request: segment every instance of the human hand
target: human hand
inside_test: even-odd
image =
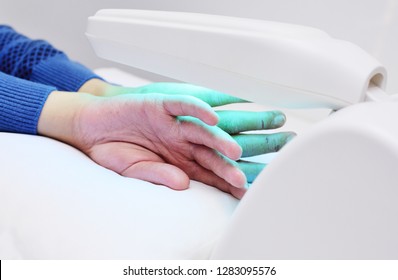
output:
[[[243,134],[242,132],[275,129],[282,127],[285,123],[286,119],[284,114],[279,111],[266,111],[260,112],[238,111],[225,110],[223,111],[217,111],[219,118],[218,126],[233,137],[242,148],[243,152],[243,157],[249,157],[278,151],[296,135],[292,132],[283,132],[266,134],[250,133]],[[135,88],[118,86],[109,84],[101,80],[93,79],[85,84],[80,91],[92,93],[99,96],[113,96],[129,94],[149,94],[160,93],[170,95],[186,95],[195,97],[214,107],[236,103],[248,102],[244,100],[214,90],[190,84],[165,82],[159,83],[153,83]],[[265,164],[254,162],[239,160],[238,165],[245,174],[247,178],[248,183],[252,183],[257,176],[264,168]]]
[[[218,117],[209,105],[195,98],[187,96],[153,95],[122,95],[109,98],[101,98],[85,94],[73,94],[61,92],[53,92],[49,97],[40,116],[38,128],[39,133],[65,142],[74,146],[82,151],[99,164],[124,176],[141,179],[157,184],[161,184],[177,190],[187,189],[190,179],[196,180],[218,188],[239,198],[243,196],[245,190],[246,178],[235,162],[241,155],[242,151],[238,144],[226,133],[215,125],[218,121]]]
[[[243,134],[242,132],[267,130],[280,128],[285,124],[286,118],[284,114],[280,111],[268,111],[256,112],[244,111],[225,110],[216,112],[219,117],[219,123],[216,125],[232,136],[235,141],[240,145],[243,151],[242,157],[250,157],[278,151],[296,135],[294,132],[283,132],[266,134],[262,133],[247,133]],[[247,101],[227,94],[210,89],[190,84],[182,83],[154,83],[135,88],[115,87],[108,89],[108,94],[113,95],[135,93],[144,94],[161,93],[171,95],[176,95],[176,94],[193,96],[201,100],[214,107],[236,103],[243,103]],[[257,176],[264,169],[265,164],[249,161],[239,160],[237,163],[241,170],[245,173],[248,183],[252,183]]]
[[[244,133],[248,131],[259,131],[279,128],[283,126],[286,119],[284,114],[279,111],[264,111],[260,112],[238,111],[227,110],[223,111],[217,111],[220,120],[218,126],[223,130],[232,136],[232,137],[241,147],[243,152],[241,157],[250,157],[279,151],[283,146],[293,139],[297,135],[293,132],[263,133]],[[266,165],[262,163],[255,162],[244,160],[239,160],[237,163],[241,170],[245,173],[248,183],[252,183]]]
[[[157,93],[171,95],[184,95],[196,97],[213,107],[235,103],[248,102],[244,100],[230,95],[206,88],[190,84],[184,83],[165,82],[151,83],[143,86],[135,87],[128,87],[113,85],[98,79],[92,79],[85,83],[79,90],[79,92],[88,93],[98,96],[109,97],[127,94],[152,94]]]

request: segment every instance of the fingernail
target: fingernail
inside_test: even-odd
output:
[[[233,141],[235,151],[234,149],[234,155],[231,154],[231,156],[229,158],[233,160],[237,160],[242,157],[243,151],[242,147],[234,140]]]
[[[286,138],[286,143],[288,143],[289,142],[297,136],[295,133],[291,133],[293,134],[289,134]]]
[[[240,188],[246,188],[247,180],[245,175],[244,172],[237,167],[236,169],[240,176],[238,177],[241,177],[242,180],[239,185],[235,185],[235,187]]]
[[[279,127],[283,125],[285,123],[286,119],[284,115],[282,114],[277,115],[275,118],[274,117],[271,123],[271,126],[274,127]]]

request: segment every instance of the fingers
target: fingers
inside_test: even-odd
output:
[[[172,189],[177,190],[183,190],[188,188],[189,184],[189,178],[186,173],[177,167],[173,165],[161,162],[145,161],[135,163],[122,172],[121,175],[132,178],[140,179],[146,181],[156,184],[160,185],[164,185]]]
[[[235,198],[241,199],[247,190],[244,188],[237,188],[233,186],[217,175],[211,171],[201,166],[197,165],[192,174],[190,175],[191,179],[201,182],[210,186],[212,186],[219,189],[224,192],[232,194]]]
[[[195,97],[200,99],[208,104],[213,107],[218,106],[235,103],[248,102],[244,100],[236,97],[235,97],[216,91],[206,88],[190,84],[184,83],[153,83],[135,89],[134,91],[140,93],[159,93],[171,95],[187,95]]]
[[[224,155],[231,159],[236,160],[240,158],[242,154],[242,149],[231,136],[219,128],[215,126],[209,126],[205,124],[197,119],[190,117],[179,117],[178,119],[181,125],[181,131],[184,137],[188,142],[209,147],[210,148],[218,151]]]
[[[265,168],[266,164],[254,162],[252,162],[240,160],[240,161],[236,162],[238,163],[240,169],[242,170],[246,177],[248,183],[252,183],[255,179],[262,171]]]
[[[109,142],[111,143],[99,144],[93,147],[88,154],[90,158],[102,166],[111,170],[123,176],[144,180],[156,184],[165,185],[173,189],[180,190],[188,188],[189,184],[189,179],[186,173],[179,168],[173,165],[165,163],[163,159],[158,155],[147,149],[130,143],[122,142]]]
[[[242,198],[246,192],[248,190],[246,189],[232,188],[231,187],[230,192],[234,197],[238,199],[242,199]]]
[[[218,122],[218,116],[209,105],[202,101],[194,97],[188,96],[179,95],[173,96],[162,95],[163,97],[163,107],[170,115],[175,116],[191,116],[199,119],[209,125],[216,125]]]
[[[242,150],[242,157],[247,157],[252,156],[279,151],[284,145],[294,138],[295,133],[291,132],[280,132],[282,133],[266,134],[241,134],[233,136],[233,139],[241,146]]]
[[[226,158],[216,151],[210,149],[203,146],[198,145],[192,150],[193,156],[197,163],[207,170],[211,170],[213,173],[222,178],[227,182],[233,186],[237,188],[244,188],[246,184],[246,178],[244,174],[237,166],[235,162],[230,160]]]
[[[280,111],[253,112],[243,111],[229,111],[216,111],[219,117],[219,121],[218,126],[225,131],[230,134],[236,134],[245,131],[256,130],[273,129],[278,128],[284,125],[286,118],[284,114]]]

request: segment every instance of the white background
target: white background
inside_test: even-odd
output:
[[[110,279],[119,280],[139,279],[152,280],[182,279],[193,280],[197,279],[206,280],[237,279],[252,280],[266,279],[273,280],[312,280],[359,279],[364,280],[373,279],[394,280],[398,278],[397,261],[252,261],[214,261],[165,261],[158,260],[156,261],[4,261],[1,274],[3,280],[20,280],[24,279],[39,280],[53,280],[86,279],[106,280]],[[205,268],[209,271],[214,270],[206,276],[145,276],[123,275],[123,270],[129,266],[136,268],[144,267],[151,268],[176,268],[180,265],[185,271],[190,268]],[[225,267],[257,267],[264,266],[275,267],[276,275],[249,276],[233,275],[216,275],[217,267]]]

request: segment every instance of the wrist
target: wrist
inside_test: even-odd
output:
[[[81,149],[78,133],[79,120],[84,108],[97,97],[87,94],[75,94],[68,92],[53,91],[48,97],[39,118],[37,130],[39,135],[46,136],[66,143]]]
[[[104,81],[96,78],[93,78],[84,83],[79,89],[78,92],[81,93],[88,93],[97,96],[106,96],[106,94],[109,90],[112,85],[111,85]]]
[[[114,85],[108,83],[100,79],[95,78],[89,80],[81,86],[79,90],[77,91],[80,93],[88,93],[95,96],[106,97],[110,97],[119,95],[123,94],[134,93],[139,93],[139,92],[138,88],[126,87]]]

